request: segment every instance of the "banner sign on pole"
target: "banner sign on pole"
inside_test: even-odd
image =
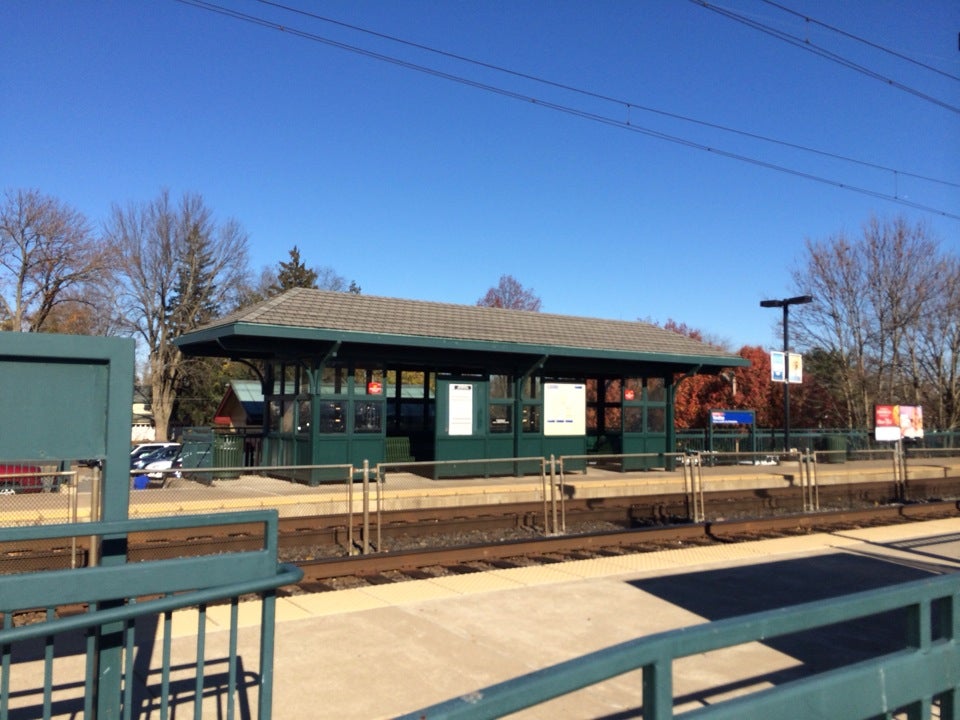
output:
[[[771,370],[771,380],[774,382],[785,382],[786,378],[786,370],[785,353],[776,351],[770,352]]]
[[[770,354],[771,370],[771,382],[778,382],[802,383],[803,369],[803,359],[801,354],[795,353],[786,353],[779,351],[772,351]]]
[[[802,355],[794,353],[789,353],[788,358],[788,383],[802,383],[803,368]]]

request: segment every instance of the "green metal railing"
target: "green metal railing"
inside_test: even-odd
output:
[[[903,643],[899,650],[682,714],[692,720],[767,720],[771,718],[817,717],[844,720],[903,717],[912,720],[931,718],[933,704],[939,704],[939,719],[960,719],[960,668],[960,575],[946,575],[831,599],[802,604],[665,632],[623,643],[402,716],[401,720],[472,720],[499,718],[635,670],[642,670],[643,681],[638,693],[644,720],[664,720],[674,717],[672,673],[675,660],[751,642],[765,642],[777,637],[903,609]]]
[[[235,718],[238,695],[254,687],[257,697],[257,718],[271,718],[275,605],[276,588],[299,581],[303,571],[277,562],[277,514],[275,510],[200,515],[3,529],[0,541],[16,543],[94,535],[103,543],[125,542],[127,534],[137,532],[254,524],[263,527],[262,546],[256,550],[162,560],[0,576],[0,611],[4,615],[0,636],[0,720],[23,716],[47,718],[65,713],[86,717],[130,718],[144,713],[144,702],[155,703],[158,718],[187,715],[186,708],[171,707],[171,696],[180,704],[183,688],[173,693],[171,677],[173,612],[185,608],[197,608],[196,647],[188,668],[192,682],[193,718],[205,718],[204,701],[214,683],[216,696],[226,698],[226,708],[218,708],[218,717]],[[255,680],[247,670],[240,677],[241,661],[238,652],[238,609],[240,596],[258,594],[261,606],[260,639]],[[230,610],[226,683],[206,672],[206,626],[208,605],[228,603]],[[157,672],[152,672],[152,639],[143,638],[144,625],[159,627],[161,648]],[[64,667],[63,661],[78,653],[85,656],[84,662],[67,663],[66,677],[54,673]],[[84,690],[70,699],[52,702],[55,689],[59,697],[71,688]],[[84,606],[84,612],[58,617],[57,608]],[[158,672],[160,677],[158,686],[134,691]],[[11,692],[11,681],[19,670],[27,679],[17,676],[17,692]],[[40,621],[15,624],[14,619],[32,616]],[[82,639],[82,653],[69,639]],[[112,657],[121,658],[117,666],[109,667]]]

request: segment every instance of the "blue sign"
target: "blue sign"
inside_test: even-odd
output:
[[[715,410],[710,412],[711,420],[711,424],[716,425],[720,424],[729,425],[754,425],[754,411],[742,410]]]

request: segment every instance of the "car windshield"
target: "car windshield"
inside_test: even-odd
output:
[[[133,459],[132,464],[142,467],[153,462],[173,459],[180,451],[180,445],[174,445],[154,450],[137,458]]]

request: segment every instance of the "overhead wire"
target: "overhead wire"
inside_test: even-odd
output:
[[[812,24],[822,27],[835,33],[902,60],[949,79],[960,81],[960,76],[953,75],[941,69],[915,59],[874,42],[799,12],[772,0],[759,0],[764,3]]]
[[[832,152],[710,122],[573,86],[429,46],[301,9],[273,0],[255,0],[261,4],[336,26],[461,62],[584,96],[622,106],[628,111],[637,110],[764,142],[887,172],[903,177],[909,177],[933,183],[960,188],[960,182],[953,182],[858,159]]]
[[[675,135],[635,125],[629,120],[621,120],[471,79],[333,39],[311,32],[219,5],[209,0],[177,0],[177,2],[346,51],[431,76],[598,123],[615,127],[701,151],[784,173],[950,218],[960,220],[960,215],[890,194],[854,185],[746,155],[721,149]],[[623,104],[623,102],[541,79],[547,84]],[[896,173],[926,179],[922,176],[873,165]],[[536,80],[537,78],[512,71],[503,70],[511,74]],[[950,182],[930,179],[934,182],[956,185]],[[281,8],[286,7],[272,2],[265,2]],[[641,107],[626,103],[627,107]],[[422,49],[433,50],[423,45]],[[814,150],[795,146],[801,149]]]
[[[689,0],[693,4],[781,40],[789,44],[824,58],[915,96],[921,99],[955,113],[960,114],[960,107],[949,103],[880,73],[865,66],[806,40],[777,29],[729,9],[719,7],[705,0]]]

